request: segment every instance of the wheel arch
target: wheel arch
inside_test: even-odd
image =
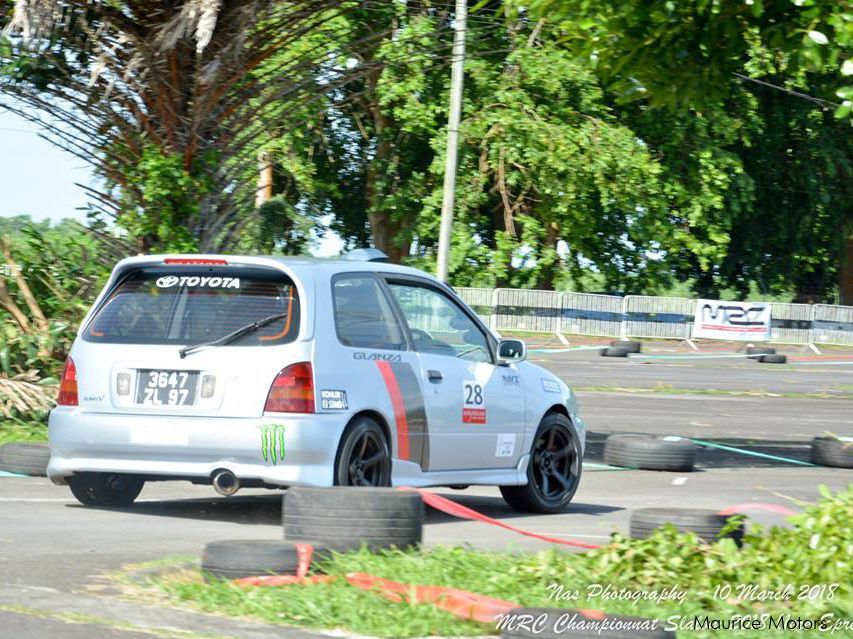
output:
[[[361,417],[367,417],[372,419],[377,422],[382,430],[391,451],[392,458],[394,454],[394,445],[395,443],[391,437],[391,431],[387,421],[381,413],[375,410],[365,409],[356,413],[350,418],[342,432],[338,442],[338,449],[339,449],[345,432],[355,420]]]
[[[550,414],[555,413],[561,414],[568,418],[570,422],[574,423],[566,406],[560,403],[558,404],[554,404],[548,408],[543,414],[539,422]]]
[[[548,415],[555,414],[559,414],[565,416],[568,420],[571,426],[573,432],[579,441],[581,451],[584,452],[586,448],[586,433],[585,426],[581,425],[580,428],[565,404],[559,403],[555,403],[545,410],[540,419],[537,425],[537,431],[541,423]]]

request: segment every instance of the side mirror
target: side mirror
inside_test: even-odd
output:
[[[498,343],[498,364],[505,365],[522,361],[527,358],[527,348],[524,341],[516,339],[501,339]]]

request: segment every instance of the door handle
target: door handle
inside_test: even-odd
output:
[[[427,374],[429,381],[434,383],[438,383],[443,380],[443,376],[441,372],[436,370],[427,370]]]

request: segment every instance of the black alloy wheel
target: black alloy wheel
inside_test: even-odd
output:
[[[391,459],[389,447],[383,430],[375,421],[367,417],[359,417],[348,426],[343,435],[337,456],[335,484],[345,486],[377,487],[390,486],[391,474]]]
[[[71,476],[67,479],[70,490],[80,503],[87,506],[114,508],[125,507],[131,505],[140,493],[144,485],[144,480],[136,476],[110,473],[86,472]]]
[[[550,413],[543,418],[533,444],[527,470],[528,484],[524,486],[500,486],[505,501],[512,507],[518,510],[542,513],[556,513],[561,511],[569,504],[577,489],[582,471],[582,458],[578,439],[569,419],[564,415],[557,413]]]
[[[555,424],[540,432],[534,444],[532,459],[532,473],[536,489],[545,501],[556,503],[561,502],[569,492],[573,494],[578,473],[577,468],[579,457],[576,445],[573,436],[561,425]]]

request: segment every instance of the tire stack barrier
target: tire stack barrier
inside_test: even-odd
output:
[[[48,444],[34,443],[8,443],[0,446],[0,470],[16,474],[42,477],[46,476],[46,471],[50,456],[50,450]]]
[[[282,520],[285,539],[289,541],[303,541],[320,543],[332,551],[341,552],[359,549],[364,543],[372,551],[396,548],[400,549],[409,548],[420,544],[422,537],[424,506],[421,496],[415,491],[400,491],[390,488],[337,487],[331,488],[293,487],[284,494]]]
[[[645,470],[674,471],[689,472],[694,469],[696,457],[696,445],[688,439],[675,436],[660,436],[641,434],[617,434],[609,436],[605,441],[604,450],[604,461],[607,465]]]
[[[811,462],[818,465],[841,468],[853,468],[853,437],[820,436],[813,439],[811,443]]]
[[[294,575],[306,573],[313,557],[328,555],[328,551],[325,547],[294,543],[281,540],[228,540],[208,543],[205,548],[201,565],[205,580],[212,582],[219,580],[230,580],[265,575]]]
[[[648,537],[658,528],[668,524],[672,525],[680,532],[692,532],[705,542],[711,544],[723,537],[732,538],[739,547],[742,542],[745,527],[742,521],[723,535],[722,530],[728,526],[729,516],[713,510],[677,508],[646,508],[632,511],[630,523],[630,538],[635,539],[644,539]]]
[[[630,340],[615,340],[610,343],[611,347],[615,347],[622,348],[626,349],[630,354],[637,354],[641,353],[642,348],[642,344],[640,341]]]
[[[282,504],[282,519],[284,540],[229,540],[208,543],[204,550],[202,570],[208,580],[288,575],[302,579],[308,571],[312,558],[328,556],[333,552],[355,551],[364,545],[372,551],[409,548],[421,544],[425,503],[417,492],[396,490],[391,488],[337,487],[328,488],[294,487],[286,491]]]
[[[749,359],[759,360],[761,356],[771,354],[775,354],[776,352],[775,348],[767,347],[762,347],[748,346],[746,349],[746,353]]]

